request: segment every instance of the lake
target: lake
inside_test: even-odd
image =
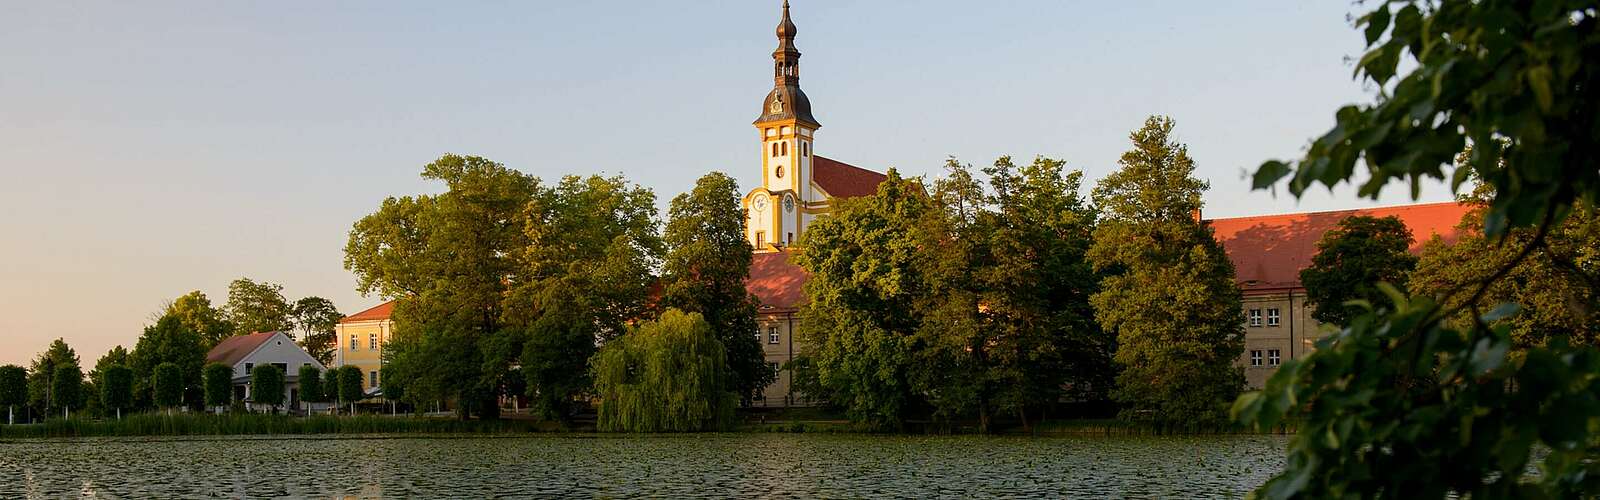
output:
[[[521,435],[506,437],[418,436],[359,436],[179,438],[122,438],[0,441],[0,498],[349,497],[363,498],[618,497],[767,497],[790,498],[890,497],[1113,497],[1154,498],[1239,497],[1281,469],[1288,436],[1074,436],[1068,437],[896,436],[801,434],[704,434],[700,435]]]

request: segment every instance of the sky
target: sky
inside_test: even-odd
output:
[[[620,174],[654,191],[662,205],[710,170],[729,172],[747,190],[759,184],[760,150],[753,121],[769,88],[779,0],[623,1],[619,2],[20,2],[0,17],[0,363],[25,363],[60,336],[89,364],[114,345],[131,346],[163,303],[195,289],[222,303],[228,282],[240,276],[282,284],[289,301],[312,295],[330,298],[348,315],[382,301],[358,294],[341,252],[352,223],[390,196],[439,192],[442,186],[419,178],[420,168],[444,153],[480,155],[548,180],[571,174]],[[1002,155],[1061,158],[1092,182],[1115,169],[1131,133],[1153,114],[1169,115],[1211,189],[1205,195],[1207,218],[1411,203],[1407,190],[1395,185],[1378,201],[1358,200],[1349,187],[1294,197],[1250,190],[1246,175],[1266,159],[1294,157],[1331,125],[1338,106],[1370,100],[1374,90],[1351,77],[1364,40],[1349,24],[1351,2],[1319,0],[1225,0],[1197,2],[1022,0],[792,0],[804,87],[820,123],[816,153],[877,171],[892,167],[908,175],[937,175],[948,156],[982,167]],[[1449,200],[1442,184],[1422,191],[1421,202]]]

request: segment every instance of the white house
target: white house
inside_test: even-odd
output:
[[[253,399],[250,386],[252,370],[258,365],[276,365],[285,375],[286,407],[292,409],[302,409],[299,391],[299,368],[304,365],[315,366],[320,374],[327,368],[301,348],[293,339],[281,332],[261,332],[245,335],[239,335],[223,340],[207,354],[207,363],[219,363],[232,367],[233,373],[234,399],[248,402]]]

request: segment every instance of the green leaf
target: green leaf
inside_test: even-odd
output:
[[[1280,180],[1290,174],[1292,170],[1290,166],[1282,161],[1272,160],[1262,164],[1254,174],[1252,181],[1253,183],[1252,190],[1259,190],[1269,188],[1273,186]]]
[[[1384,5],[1364,17],[1365,26],[1364,33],[1366,37],[1366,41],[1369,46],[1375,43],[1382,35],[1387,30],[1391,16],[1387,5]]]

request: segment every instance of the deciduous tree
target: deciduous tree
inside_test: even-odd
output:
[[[162,363],[174,363],[179,369],[178,375],[184,379],[177,386],[186,393],[179,395],[184,402],[197,408],[205,402],[201,388],[201,373],[207,350],[199,333],[189,328],[177,315],[167,315],[162,317],[153,325],[146,327],[129,356],[129,365],[135,372],[135,406],[146,407],[152,404],[154,369]]]
[[[739,397],[728,388],[735,387],[728,379],[732,376],[726,363],[725,352],[712,327],[700,314],[669,309],[658,320],[646,322],[633,329],[626,335],[607,344],[594,359],[595,390],[601,398],[597,426],[603,431],[642,432],[680,432],[725,430],[731,423]]]
[[[193,291],[175,299],[164,307],[161,313],[153,318],[156,322],[166,316],[175,317],[184,327],[200,335],[202,347],[207,350],[234,334],[234,325],[228,321],[223,311],[213,307],[206,295],[199,291]]]
[[[100,396],[103,407],[113,411],[120,421],[122,409],[131,407],[133,392],[133,374],[131,369],[124,365],[117,364],[106,367],[102,370],[99,386]]]
[[[205,404],[218,410],[222,411],[233,402],[233,385],[234,371],[233,367],[220,363],[210,363],[203,366],[203,379]]]
[[[662,301],[663,306],[701,314],[725,349],[733,391],[740,396],[741,404],[748,404],[755,394],[775,379],[776,375],[767,365],[760,345],[750,333],[756,330],[757,300],[745,287],[752,261],[752,250],[744,235],[745,212],[741,205],[737,182],[723,173],[714,172],[699,179],[692,191],[678,195],[672,201],[664,238],[667,249],[662,268],[662,280],[665,286]]]
[[[13,365],[0,366],[0,405],[6,406],[8,411],[8,425],[15,424],[15,408],[28,403],[27,370],[21,366]]]
[[[83,380],[83,374],[80,367],[74,364],[64,364],[57,367],[55,376],[51,380],[54,404],[57,409],[61,410],[63,418],[70,418],[71,409],[80,408],[85,395],[82,390]]]
[[[365,397],[362,380],[364,375],[358,367],[347,365],[337,369],[337,388],[340,401],[349,405],[350,415],[355,415],[355,403]]]
[[[49,412],[50,410],[63,407],[63,403],[59,401],[54,391],[56,387],[54,378],[60,367],[69,366],[76,368],[80,366],[78,354],[59,337],[50,343],[48,348],[34,360],[28,372],[29,376],[28,383],[29,404],[41,414]]]
[[[1225,424],[1227,406],[1243,387],[1242,373],[1234,364],[1243,349],[1243,325],[1240,319],[1241,299],[1232,264],[1210,230],[1196,215],[1202,207],[1201,195],[1209,185],[1193,176],[1194,164],[1185,147],[1171,138],[1174,121],[1164,117],[1152,117],[1130,136],[1134,147],[1119,159],[1120,169],[1101,180],[1091,194],[1102,215],[1087,256],[1096,269],[1107,274],[1098,293],[1092,297],[1096,318],[1105,331],[1116,333],[1117,346],[1114,358],[1121,370],[1112,396],[1122,405],[1121,417],[1179,426],[1219,426]]]
[[[276,413],[278,406],[285,404],[285,376],[282,369],[273,364],[264,364],[253,367],[251,374],[251,399],[253,403],[267,405],[270,413]]]
[[[88,381],[85,385],[84,392],[87,396],[86,411],[93,415],[107,416],[113,410],[103,406],[103,387],[106,370],[114,366],[127,366],[129,353],[124,347],[118,345],[109,350],[97,360],[93,368],[88,375]]]
[[[312,364],[302,364],[297,371],[297,378],[299,389],[300,400],[306,403],[315,403],[326,402],[326,392],[322,385],[322,371]],[[308,415],[310,410],[310,404],[306,407]]]
[[[291,310],[291,318],[299,335],[299,344],[314,358],[325,365],[329,364],[333,361],[336,341],[336,326],[343,317],[331,300],[313,296],[303,298],[295,302]]]
[[[1379,303],[1388,299],[1376,288],[1375,283],[1385,282],[1403,289],[1418,259],[1408,251],[1414,240],[1410,230],[1398,217],[1351,216],[1342,220],[1319,240],[1310,266],[1300,272],[1299,277],[1306,290],[1308,302],[1315,308],[1312,315],[1319,322],[1342,326],[1362,311],[1360,307],[1344,305],[1347,301],[1358,300]]]
[[[153,388],[153,398],[156,405],[160,408],[164,408],[170,413],[171,408],[178,406],[183,403],[184,391],[186,382],[182,368],[178,364],[171,362],[162,362],[154,368],[151,384]]]
[[[293,337],[295,326],[291,317],[292,308],[282,293],[282,285],[266,282],[258,282],[242,276],[229,284],[229,296],[224,308],[228,321],[234,326],[234,334],[247,334],[261,332],[282,332]]]

